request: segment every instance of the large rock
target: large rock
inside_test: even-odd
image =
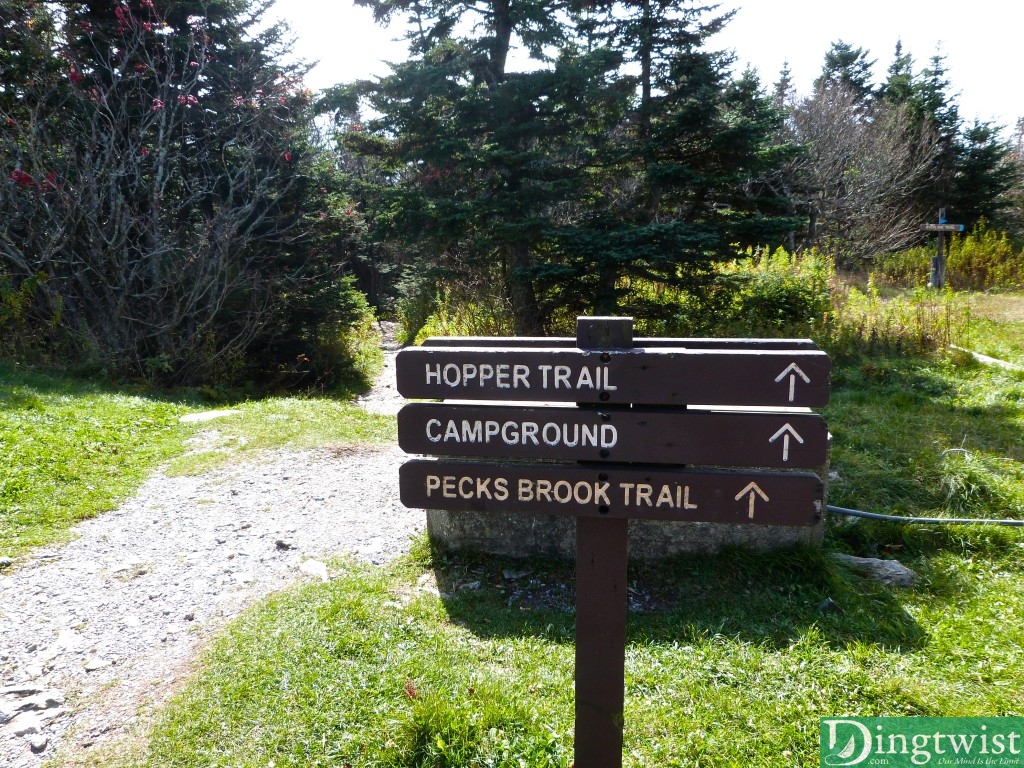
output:
[[[917,578],[917,574],[912,570],[896,560],[888,560],[873,558],[865,558],[839,553],[833,553],[832,558],[858,574],[884,584],[905,587],[912,586]]]

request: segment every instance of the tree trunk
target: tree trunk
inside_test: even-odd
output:
[[[535,292],[528,270],[533,265],[527,244],[516,243],[507,248],[507,259],[506,288],[512,311],[515,336],[533,336],[542,335],[543,331]]]
[[[618,310],[617,298],[615,288],[618,275],[614,263],[609,260],[602,260],[595,265],[598,270],[598,285],[594,308],[595,314],[601,316],[614,316]]]
[[[492,7],[494,31],[494,37],[491,46],[490,60],[488,64],[487,83],[492,88],[504,81],[506,65],[512,31],[512,23],[510,11],[510,0],[493,0]]]

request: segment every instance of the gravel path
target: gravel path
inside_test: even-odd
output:
[[[125,735],[176,690],[176,683],[187,673],[203,641],[249,604],[300,579],[325,579],[324,558],[345,553],[379,564],[406,552],[410,537],[424,527],[424,513],[403,508],[398,500],[398,468],[403,456],[396,446],[382,449],[340,448],[266,454],[257,461],[225,467],[198,477],[168,477],[159,471],[120,509],[80,524],[74,542],[40,549],[25,565],[0,576],[0,767],[39,768],[45,760],[91,750]],[[393,327],[385,327],[387,364],[377,386],[361,402],[373,412],[395,413],[402,402],[395,390]]]

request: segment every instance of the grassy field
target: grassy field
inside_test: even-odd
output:
[[[970,326],[967,341],[970,347],[976,351],[1024,367],[1024,301],[1019,294],[993,294],[974,294],[971,299],[972,312],[974,319]]]
[[[80,520],[113,508],[120,499],[132,492],[156,464],[181,451],[183,442],[194,430],[179,421],[180,416],[194,409],[180,403],[117,391],[72,378],[26,372],[12,367],[0,367],[0,556],[16,556],[35,546],[65,539],[69,528]]]
[[[1024,712],[1024,675],[1018,662],[1024,640],[1024,536],[1019,528],[901,525],[836,518],[830,520],[825,549],[762,555],[738,552],[630,568],[636,609],[629,614],[626,663],[625,766],[809,766],[818,764],[818,717],[834,715],[1021,716]],[[433,552],[422,540],[408,558],[385,569],[339,562],[343,574],[329,584],[303,587],[278,596],[243,616],[214,644],[200,672],[166,710],[136,757],[111,760],[113,766],[365,766],[384,767],[570,766],[573,747],[573,568],[541,560],[524,563]],[[830,503],[880,512],[981,518],[1024,517],[1024,374],[980,365],[967,355],[863,358],[837,367],[832,404],[824,411],[835,437]],[[847,572],[827,555],[833,551],[900,560],[920,574],[912,588],[885,587]]]
[[[370,415],[353,404],[328,397],[273,397],[232,405],[235,415],[206,424],[181,423],[182,416],[211,408],[196,399],[184,395],[174,400],[148,394],[136,394],[64,376],[23,371],[0,366],[0,557],[16,557],[39,545],[67,539],[70,529],[81,520],[112,509],[135,490],[158,465],[165,464],[169,473],[196,473],[267,450],[285,447],[300,449],[322,445],[394,441],[395,419]],[[185,443],[203,429],[208,430],[197,448]]]
[[[763,555],[739,552],[630,567],[633,609],[627,620],[625,766],[817,766],[819,717],[835,715],[1024,716],[1024,530],[997,526],[926,527],[832,517],[824,548]],[[569,767],[573,749],[573,574],[571,565],[539,560],[526,562],[434,552],[421,539],[407,558],[384,568],[340,561],[338,579],[285,591],[242,615],[211,645],[198,670],[140,741],[94,757],[92,764],[107,768],[344,766],[382,768]],[[1024,373],[981,365],[967,354],[851,358],[835,367],[833,400],[824,412],[834,437],[830,504],[905,515],[1024,519]],[[192,471],[264,447],[347,439],[392,440],[393,420],[361,417],[344,404],[280,400],[241,405],[242,415],[217,422],[220,442],[170,464],[175,471]],[[1014,313],[1024,299],[1005,297],[972,314],[974,324],[992,323],[971,347],[1007,360],[1019,338]],[[920,575],[914,587],[900,589],[865,580],[837,565],[830,552],[898,559]],[[175,418],[189,407],[164,404],[166,429],[181,444]]]

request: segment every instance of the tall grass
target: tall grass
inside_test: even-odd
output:
[[[1024,250],[1015,246],[1006,233],[990,229],[983,220],[969,234],[952,236],[948,242],[946,278],[948,286],[958,290],[1017,289],[1024,287]],[[924,286],[928,282],[932,258],[938,250],[934,243],[891,254],[885,255],[876,260],[874,271],[889,282],[906,287]]]
[[[970,310],[966,297],[950,290],[930,291],[921,288],[885,298],[872,280],[864,291],[850,284],[837,281],[832,286],[831,309],[822,316],[812,335],[831,354],[839,356],[886,354],[924,354],[961,343],[969,328]]]
[[[934,292],[918,289],[884,296],[872,279],[862,290],[837,275],[832,259],[814,250],[794,255],[780,248],[774,252],[749,250],[730,263],[722,263],[701,287],[687,290],[651,281],[633,279],[622,284],[626,304],[636,310],[634,330],[637,336],[674,337],[698,336],[719,337],[811,337],[834,355],[928,353],[963,341],[970,319],[968,301],[953,291]],[[429,307],[409,304],[403,319],[408,339],[434,335],[511,335],[509,312],[486,290],[463,285],[437,290]],[[564,320],[549,329],[557,334],[573,333]]]

